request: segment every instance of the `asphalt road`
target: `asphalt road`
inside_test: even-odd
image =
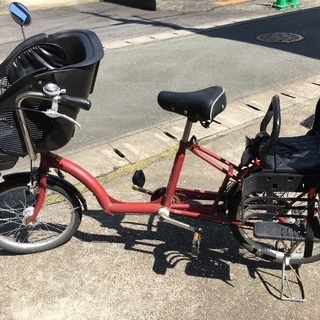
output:
[[[194,90],[213,85],[221,85],[225,87],[230,102],[235,101],[245,96],[293,82],[319,72],[318,62],[319,54],[319,7],[281,13],[262,5],[264,1],[252,1],[244,4],[222,8],[201,14],[151,12],[104,3],[98,3],[37,11],[33,12],[33,25],[25,30],[28,36],[41,31],[51,33],[65,29],[80,28],[90,28],[97,33],[106,47],[112,42],[142,37],[154,34],[162,34],[166,38],[185,30],[188,34],[170,39],[106,50],[104,59],[101,63],[95,91],[92,97],[93,107],[90,112],[81,112],[79,118],[83,128],[65,149],[69,151],[76,150],[116,139],[172,119],[176,116],[163,111],[157,105],[156,98],[159,90]],[[9,16],[2,16],[0,26],[3,31],[1,56],[21,39],[17,26],[11,21]],[[296,33],[305,37],[301,42],[269,44],[256,40],[256,36],[272,32]]]
[[[165,112],[157,106],[156,98],[159,90],[194,90],[213,85],[220,85],[225,86],[229,101],[234,101],[254,93],[281,86],[306,77],[319,71],[319,35],[316,30],[320,28],[319,11],[313,9],[286,16],[280,16],[250,21],[245,23],[232,24],[200,34],[191,35],[176,39],[109,51],[107,51],[101,66],[95,93],[92,98],[94,109],[88,115],[83,112],[79,118],[83,124],[84,131],[78,134],[72,146],[86,145],[93,140],[97,142],[111,140],[135,130],[153,126],[160,122],[166,121],[176,116]],[[256,40],[256,36],[271,32],[292,32],[304,36],[304,41],[286,44],[267,45]]]

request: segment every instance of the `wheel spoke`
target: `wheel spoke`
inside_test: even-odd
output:
[[[79,225],[81,220],[81,207],[78,200],[74,195],[62,188],[54,185],[48,185],[46,192],[46,197],[43,205],[37,217],[35,222],[28,223],[33,213],[33,208],[36,202],[37,190],[32,193],[27,190],[27,182],[16,182],[14,183],[4,183],[0,185],[0,247],[6,250],[22,253],[37,252],[51,249],[68,241]]]
[[[243,216],[240,203],[242,196],[238,194],[237,203],[237,209],[234,205],[229,207],[229,214],[231,218],[244,219],[246,223],[256,223],[260,221],[271,221],[275,223],[295,224],[298,226],[305,223],[307,216],[307,195],[304,193],[292,193],[282,192],[273,194],[273,204],[280,208],[272,212],[263,211],[263,209],[255,210],[256,206],[260,208],[266,203],[262,195],[253,194],[253,197],[261,200],[256,200],[246,207]],[[236,225],[238,226],[231,226],[232,231],[236,238],[250,251],[256,255],[266,259],[281,263],[285,253],[291,251],[291,260],[293,264],[301,264],[318,260],[320,259],[320,243],[314,243],[313,253],[310,259],[304,258],[304,250],[305,246],[304,242],[300,242],[288,240],[277,240],[257,238],[254,236],[253,229],[247,226]],[[252,204],[252,210],[250,206]]]

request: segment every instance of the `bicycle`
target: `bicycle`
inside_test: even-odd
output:
[[[192,126],[199,121],[203,127],[210,127],[212,120],[226,108],[226,95],[223,87],[215,86],[193,92],[177,92],[161,91],[158,96],[158,103],[162,109],[186,117],[186,123],[175,158],[167,186],[151,191],[144,188],[145,176],[141,169],[133,174],[133,189],[150,195],[150,202],[125,202],[111,197],[99,182],[87,171],[71,161],[51,152],[70,142],[76,122],[76,116],[80,109],[89,110],[91,105],[87,97],[92,92],[103,50],[101,43],[93,32],[86,30],[75,30],[44,37],[49,40],[43,47],[43,34],[40,42],[37,35],[22,43],[2,65],[11,66],[11,61],[17,58],[17,51],[20,61],[26,53],[31,58],[30,48],[52,51],[52,55],[62,56],[61,52],[67,53],[67,59],[71,56],[76,57],[74,50],[82,52],[82,61],[69,59],[69,63],[62,66],[52,66],[49,70],[37,69],[21,76],[6,88],[0,97],[1,112],[0,127],[0,169],[5,170],[13,167],[19,157],[29,155],[31,163],[31,172],[16,173],[3,176],[4,181],[0,185],[0,248],[17,253],[33,253],[53,249],[67,242],[79,227],[83,210],[87,210],[86,201],[77,188],[63,178],[63,172],[68,173],[87,187],[94,195],[102,208],[108,215],[125,214],[146,214],[158,216],[161,221],[193,232],[191,251],[195,256],[199,252],[202,230],[173,217],[178,216],[230,225],[233,235],[249,251],[261,258],[282,264],[281,298],[285,300],[284,287],[287,279],[286,267],[293,271],[301,288],[302,298],[289,298],[293,300],[305,300],[304,291],[299,272],[299,265],[320,260],[319,189],[319,173],[320,157],[317,152],[319,144],[320,100],[317,105],[313,127],[305,136],[280,138],[280,103],[278,95],[273,97],[256,138],[247,138],[246,147],[239,164],[234,164],[200,144],[191,133]],[[178,184],[187,150],[225,175],[217,191],[200,190],[180,188]],[[32,163],[37,157],[40,153],[40,163],[38,168],[32,168]],[[51,174],[50,169],[57,169],[58,175]],[[76,48],[70,46],[69,42],[78,43]],[[271,123],[270,134],[266,133]]]

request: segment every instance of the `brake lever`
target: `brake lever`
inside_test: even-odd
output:
[[[64,114],[62,114],[58,112],[59,102],[59,98],[60,98],[59,94],[52,98],[52,103],[51,108],[45,111],[42,111],[45,115],[51,118],[59,118],[57,117],[63,118],[71,122],[76,125],[79,129],[81,129],[81,125],[77,121],[70,117]],[[65,91],[66,90],[61,90],[61,92],[59,87],[58,86],[59,92],[60,93],[64,93]],[[46,94],[48,94],[47,90],[46,92],[45,90]]]
[[[54,110],[50,109],[41,112],[43,113],[47,116],[51,118],[59,118],[57,117],[63,118],[71,122],[76,125],[79,129],[81,129],[81,125],[77,121],[70,117],[64,114],[62,114]]]

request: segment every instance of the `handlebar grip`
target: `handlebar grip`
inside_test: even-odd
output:
[[[90,110],[91,106],[91,101],[87,99],[79,97],[77,97],[66,95],[61,95],[59,101],[60,103],[68,106],[73,107],[79,108],[87,111]]]

